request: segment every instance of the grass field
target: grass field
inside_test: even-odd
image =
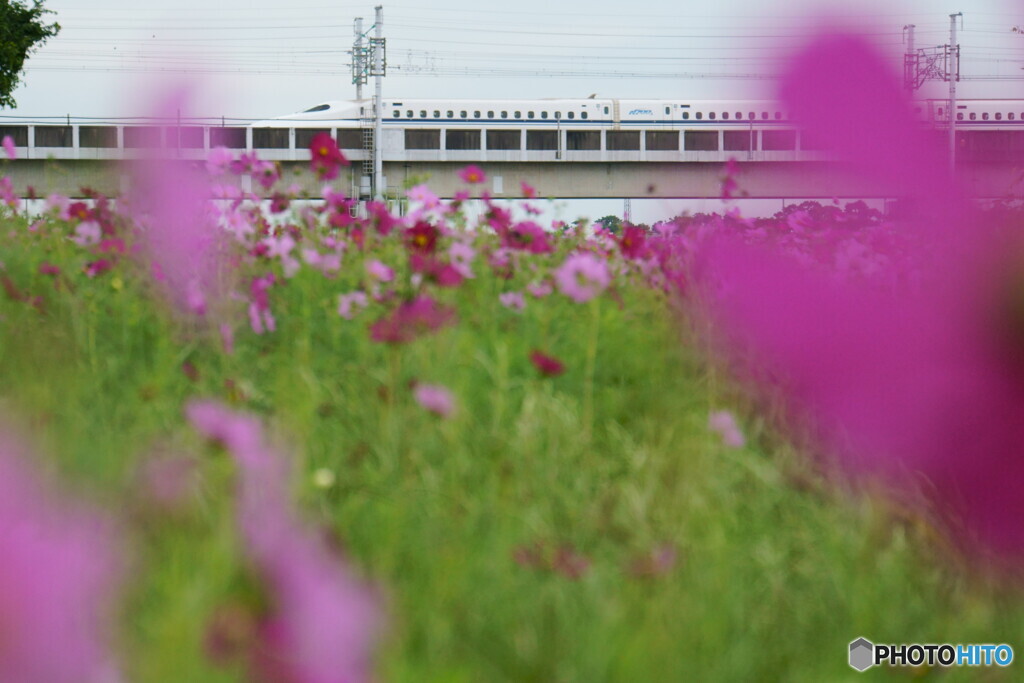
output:
[[[425,214],[423,223],[449,226],[426,257],[450,266],[445,250],[458,241],[475,251],[455,285],[440,286],[447,276],[411,260],[418,244],[404,224],[385,236],[368,224],[295,228],[293,251],[265,223],[233,244],[232,292],[201,316],[179,311],[151,276],[151,255],[132,249],[140,233],[111,219],[122,247],[72,240],[95,215],[32,222],[10,214],[2,222],[5,296],[0,297],[0,390],[6,420],[30,438],[39,468],[59,479],[64,494],[87,500],[117,519],[119,544],[127,563],[114,605],[112,649],[128,681],[252,681],[250,649],[269,601],[235,523],[236,466],[223,449],[207,444],[184,416],[189,400],[212,399],[259,417],[292,471],[291,492],[307,524],[326,531],[352,573],[370,582],[385,617],[373,656],[375,677],[383,681],[836,681],[860,677],[847,664],[847,644],[860,635],[876,642],[1020,643],[1024,606],[1014,585],[992,579],[951,548],[921,510],[826,475],[819,456],[780,433],[772,406],[747,397],[702,345],[690,312],[657,274],[650,255],[626,256],[620,237],[550,232],[550,251],[532,249],[512,221],[497,230],[463,231],[457,218]],[[455,312],[454,321],[415,324],[403,343],[375,342],[371,328],[416,292]],[[594,255],[610,273],[609,285],[586,302],[570,298],[552,276],[571,252]],[[1018,681],[1016,664],[1007,669],[891,670],[885,679]],[[247,284],[268,272],[276,276],[267,293],[276,329],[256,334],[244,311],[258,298]],[[727,443],[708,423],[713,412],[734,413],[745,443]],[[455,407],[428,410],[415,397],[424,384],[446,388]],[[356,291],[369,292],[368,307],[340,316],[338,296]],[[530,360],[537,350],[564,363],[564,373],[546,376]],[[338,271],[296,254],[310,248],[342,255]],[[365,266],[375,259],[395,270],[394,281],[376,281]],[[498,299],[511,291],[523,295],[522,311]],[[541,282],[555,290],[538,298],[526,289]],[[102,254],[110,268],[87,272]],[[233,344],[224,344],[222,325],[232,329]],[[269,239],[270,255],[254,248]]]

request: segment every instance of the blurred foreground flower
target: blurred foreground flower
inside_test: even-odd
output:
[[[445,418],[450,417],[455,409],[455,399],[451,392],[445,387],[439,385],[417,384],[414,389],[414,397],[418,404],[428,411]]]
[[[883,59],[859,38],[829,36],[818,41],[802,55],[782,84],[790,105],[809,130],[868,173],[875,173],[928,214],[904,229],[918,242],[913,264],[893,259],[884,288],[871,279],[850,281],[808,267],[775,249],[728,238],[710,240],[697,269],[726,348],[747,377],[785,401],[789,418],[802,428],[809,420],[819,441],[852,473],[874,475],[905,491],[923,474],[931,500],[970,546],[976,540],[1005,557],[1024,555],[1024,306],[1024,245],[1020,236],[1002,236],[971,215],[935,149],[926,144],[894,77],[887,74]],[[890,111],[888,127],[877,127],[863,116],[870,111]]]
[[[587,253],[577,253],[569,256],[566,260],[553,274],[555,282],[560,292],[578,303],[585,303],[599,294],[609,285],[611,278],[607,265],[595,256]]]
[[[10,437],[0,432],[0,681],[15,683],[107,683],[120,680],[108,645],[114,593],[121,569],[112,525],[98,513],[45,492],[27,464],[27,453]]]
[[[256,645],[250,653],[253,679],[270,683],[357,683],[371,679],[373,645],[382,621],[374,596],[350,571],[321,535],[313,532],[299,520],[289,501],[287,467],[283,456],[266,446],[258,419],[230,410],[217,402],[195,401],[187,406],[187,414],[194,427],[206,436],[223,444],[239,467],[238,522],[246,550],[269,595],[270,611],[256,627]]]

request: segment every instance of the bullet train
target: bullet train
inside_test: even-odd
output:
[[[815,141],[806,139],[796,129],[788,112],[776,102],[761,100],[697,100],[590,99],[385,99],[383,103],[383,150],[392,154],[444,151],[602,152],[605,159],[608,152],[654,152],[648,158],[688,152],[718,152],[779,152],[816,149]],[[335,100],[322,102],[303,111],[253,123],[253,147],[303,147],[317,130],[331,130],[342,148],[358,150],[372,145],[373,109],[372,100]],[[958,144],[964,160],[1024,160],[1024,99],[960,100],[957,107]],[[919,100],[913,105],[923,125],[944,129],[948,121],[948,100]],[[286,128],[296,131],[294,140],[286,140]]]

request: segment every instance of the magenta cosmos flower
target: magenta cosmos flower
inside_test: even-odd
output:
[[[35,474],[28,467],[28,454],[12,437],[0,432],[0,628],[0,680],[23,683],[102,683],[120,679],[108,643],[110,634],[109,619],[114,613],[112,600],[121,571],[113,527],[108,520],[96,512],[45,491]]]
[[[480,184],[486,181],[486,175],[480,167],[475,165],[469,165],[459,170],[458,175],[460,179],[464,182],[472,184]]]
[[[339,148],[335,140],[327,132],[320,132],[313,136],[309,147],[311,154],[311,168],[321,179],[330,180],[338,176],[340,166],[346,166],[350,163]]]
[[[371,338],[375,341],[396,344],[409,342],[420,336],[434,332],[445,326],[453,323],[456,318],[455,309],[441,304],[425,295],[408,302],[403,303],[389,315],[379,320],[371,326]]]
[[[556,285],[561,293],[579,303],[585,303],[599,294],[609,285],[611,278],[607,265],[604,261],[589,253],[576,253],[569,256],[566,260],[553,274]]]
[[[881,479],[898,491],[916,488],[921,478],[934,505],[971,548],[978,542],[1004,557],[1024,557],[1024,391],[1023,335],[1024,245],[1020,237],[1007,238],[970,213],[936,149],[928,146],[883,58],[858,38],[830,35],[811,46],[793,66],[783,83],[789,104],[808,129],[863,170],[891,183],[894,194],[910,197],[927,213],[905,228],[920,247],[909,265],[894,259],[883,288],[874,280],[845,280],[808,267],[773,248],[744,245],[737,240],[713,240],[701,255],[697,274],[710,300],[722,342],[750,380],[784,399],[790,417],[802,427],[812,423],[820,444],[837,455],[846,471]],[[867,113],[887,111],[887,126],[876,126]]]
[[[286,458],[266,445],[258,419],[233,411],[216,402],[197,401],[189,404],[186,412],[195,429],[224,445],[239,467],[237,516],[245,549],[268,594],[269,613],[258,626],[255,644],[250,656],[253,679],[273,683],[359,683],[371,680],[373,644],[382,621],[372,592],[352,575],[344,560],[327,546],[323,537],[302,523],[289,502]]]

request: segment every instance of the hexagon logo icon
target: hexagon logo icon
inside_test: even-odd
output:
[[[873,665],[873,644],[864,638],[860,637],[849,644],[849,665],[861,673]]]

